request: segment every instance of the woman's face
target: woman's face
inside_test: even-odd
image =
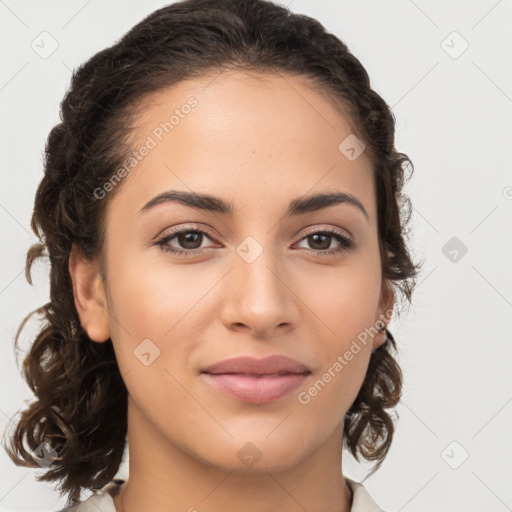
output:
[[[355,143],[348,122],[327,101],[290,75],[260,75],[261,80],[235,71],[204,80],[187,81],[152,96],[142,112],[132,138],[138,163],[126,173],[108,208],[106,244],[107,283],[89,309],[80,308],[82,324],[96,342],[112,338],[118,363],[129,393],[130,427],[209,464],[226,468],[248,468],[245,454],[256,458],[258,468],[275,469],[293,465],[330,440],[338,446],[344,417],[362,385],[372,349],[383,342],[382,335],[372,336],[393,302],[381,303],[381,274],[377,227],[376,196],[370,161]],[[202,372],[209,366],[232,357],[248,356],[260,359],[272,355],[283,355],[296,360],[307,368],[306,376],[264,377],[212,377]],[[330,193],[345,193],[359,203],[334,202],[328,206],[313,202],[289,214],[294,201]],[[194,199],[196,207],[163,198],[146,207],[156,196],[173,191],[208,196],[208,200]],[[233,396],[216,386],[219,382],[240,390]]]

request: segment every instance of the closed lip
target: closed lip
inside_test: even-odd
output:
[[[250,375],[297,374],[310,373],[310,369],[298,361],[283,355],[274,355],[263,358],[256,358],[248,356],[235,357],[218,362],[203,369],[201,373],[216,374],[243,374]]]

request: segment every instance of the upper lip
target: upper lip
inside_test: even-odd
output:
[[[224,374],[228,373],[256,375],[285,374],[296,374],[309,373],[310,371],[305,365],[291,358],[281,355],[275,355],[259,359],[248,356],[236,357],[224,360],[209,366],[201,371],[204,373],[215,374]]]

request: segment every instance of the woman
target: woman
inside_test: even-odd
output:
[[[48,469],[39,480],[58,481],[73,511],[208,510],[318,510],[346,512],[381,510],[362,484],[342,475],[342,447],[380,467],[390,447],[395,427],[388,411],[400,400],[402,376],[393,354],[397,346],[387,327],[400,293],[410,302],[418,266],[412,262],[403,237],[407,220],[400,208],[407,156],[394,148],[394,115],[381,97],[371,89],[366,71],[344,44],[317,21],[264,0],[186,0],[158,10],[130,30],[117,44],[96,54],[76,71],[61,107],[61,122],[52,129],[46,146],[45,175],[37,191],[31,227],[40,240],[27,254],[27,279],[34,260],[47,254],[51,262],[50,302],[37,311],[47,319],[24,362],[25,377],[38,400],[22,413],[8,453],[17,464]],[[129,479],[115,480],[128,436]],[[88,500],[80,501],[82,489],[97,490]]]

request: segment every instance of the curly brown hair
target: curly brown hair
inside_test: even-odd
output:
[[[37,190],[31,226],[39,241],[27,250],[26,277],[31,285],[31,266],[39,257],[50,257],[50,301],[25,317],[16,334],[15,347],[26,321],[36,312],[45,320],[23,362],[23,373],[37,400],[23,411],[6,450],[15,464],[28,467],[43,467],[34,451],[46,442],[58,455],[37,480],[60,481],[60,495],[68,494],[68,506],[80,500],[82,489],[100,489],[115,477],[124,453],[127,431],[127,391],[116,361],[112,341],[93,344],[82,327],[75,305],[68,263],[73,244],[88,258],[102,257],[106,207],[120,186],[98,202],[93,192],[110,179],[131,154],[130,135],[136,116],[148,95],[186,79],[208,76],[226,70],[284,73],[305,79],[349,115],[355,135],[363,141],[372,163],[377,193],[378,231],[383,283],[410,302],[419,266],[413,263],[406,245],[407,226],[410,216],[410,199],[402,192],[407,168],[412,175],[413,167],[408,157],[394,148],[395,117],[387,103],[371,88],[368,73],[346,45],[314,19],[265,0],[187,0],[171,4],[150,14],[110,47],[99,52],[73,72],[71,83],[61,104],[60,121],[49,133],[45,149],[44,176]],[[396,343],[388,331],[388,342],[372,352],[367,373],[358,395],[344,418],[344,443],[358,461],[358,454],[380,466],[390,447],[395,427],[387,410],[400,402],[403,375],[394,357]]]

